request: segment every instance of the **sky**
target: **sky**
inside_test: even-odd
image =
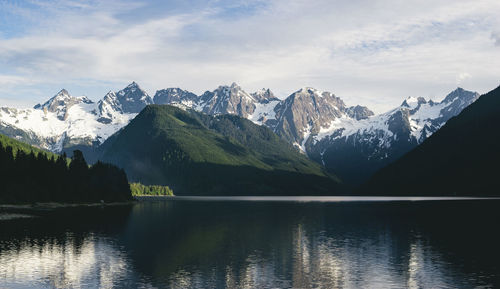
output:
[[[94,100],[101,99],[109,90],[118,91],[134,80],[152,96],[156,90],[171,87],[179,87],[199,94],[236,81],[247,93],[269,87],[279,98],[284,98],[302,87],[308,86],[333,93],[342,98],[347,105],[365,105],[379,114],[398,105],[408,96],[420,96],[438,101],[457,87],[484,93],[500,85],[500,1],[496,0],[417,0],[394,1],[354,0],[347,1],[327,0],[231,0],[198,0],[144,1],[108,0],[104,1],[52,0],[0,0],[0,106],[29,107],[46,100],[64,88],[74,95],[85,95]]]

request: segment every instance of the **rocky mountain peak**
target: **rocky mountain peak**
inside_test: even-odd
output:
[[[269,88],[263,88],[253,93],[251,93],[251,95],[254,99],[260,103],[267,103],[271,101],[278,100],[279,100],[273,93]]]
[[[411,115],[418,111],[423,104],[428,104],[432,106],[436,103],[430,101],[428,102],[425,98],[421,97],[408,97],[408,98],[404,100],[400,107],[400,109],[407,109]]]
[[[81,103],[89,104],[94,103],[85,96],[81,96],[77,97],[71,96],[66,89],[62,89],[55,95],[43,104],[38,104],[34,106],[34,109],[41,109],[47,112],[53,112],[57,114],[58,119],[63,120],[67,118],[67,112],[71,106]]]
[[[467,102],[476,100],[479,96],[479,93],[465,90],[462,88],[458,87],[458,88],[451,92],[444,98],[442,102],[444,103],[448,103],[452,102],[456,100],[459,100]]]
[[[128,85],[127,85],[125,89],[131,89],[129,90],[136,89],[140,89],[140,87],[134,80],[133,82]]]
[[[418,106],[419,105],[428,102],[422,97],[408,97],[402,102],[401,107],[413,108]]]
[[[239,85],[234,82],[229,86],[219,86],[219,88],[215,91],[218,97],[238,98],[239,97],[249,97],[251,98],[250,94],[246,93]]]
[[[296,92],[303,93],[313,93],[319,90],[316,89],[311,87],[302,87]]]
[[[93,113],[99,116],[98,121],[105,124],[112,122],[117,115],[124,114],[139,113],[146,105],[153,104],[152,98],[143,90],[140,87],[136,82],[133,82],[123,89],[117,92],[110,91],[98,102],[97,109],[98,110]]]
[[[70,97],[70,96],[69,92],[65,89],[64,88],[60,90],[54,97],[54,98],[58,97],[62,97],[65,98]]]
[[[232,83],[230,87],[225,85],[219,87],[213,91],[207,91],[201,96],[197,105],[202,112],[212,115],[223,114],[235,114],[246,118],[254,112],[256,107],[254,98],[235,83]]]
[[[346,110],[346,114],[350,117],[357,120],[360,120],[369,118],[369,117],[374,115],[374,112],[364,106],[356,105],[357,106],[352,106],[347,108]]]
[[[197,95],[186,90],[178,88],[168,88],[166,89],[158,90],[155,94],[153,99],[155,104],[182,104],[189,105],[189,104],[197,101],[198,97]]]
[[[135,82],[132,82],[123,89],[118,92],[117,94],[133,93],[137,91],[139,91],[143,94],[147,94],[146,92],[141,89],[139,85]]]
[[[469,105],[475,101],[480,97],[479,93],[465,90],[459,87],[447,95],[440,103],[444,107],[440,112],[441,117],[447,120],[453,116],[458,115],[465,107]]]
[[[142,89],[140,87],[136,82],[133,82],[125,88],[121,90],[116,93],[117,103],[119,103],[121,107],[121,112],[126,113],[139,113],[146,105],[153,104],[152,98]]]
[[[121,105],[118,100],[115,92],[109,91],[103,98],[103,99],[99,101],[97,107],[97,111],[92,112],[99,116],[98,121],[102,123],[107,124],[112,122],[113,116],[116,113],[122,113]]]
[[[283,137],[292,143],[294,143],[304,151],[304,145],[310,135],[318,133],[322,127],[328,127],[332,121],[345,115],[345,105],[343,101],[332,93],[328,92],[322,92],[310,87],[305,87],[293,93],[286,99],[278,104],[275,108],[277,123],[274,129],[276,133]]]

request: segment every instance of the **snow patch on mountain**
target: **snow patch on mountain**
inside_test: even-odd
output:
[[[450,118],[456,114],[445,115],[447,111],[451,111],[451,107],[459,101],[461,109],[457,112],[469,105],[478,98],[479,94],[471,92],[468,93],[465,100],[457,97],[452,100],[448,99],[438,103],[432,101],[428,101],[421,97],[409,97],[403,101],[401,106],[388,112],[382,114],[359,120],[344,115],[331,121],[327,126],[322,127],[317,134],[313,136],[313,145],[326,138],[332,140],[351,136],[356,134],[372,136],[376,134],[381,141],[380,145],[386,147],[390,147],[390,139],[398,139],[394,132],[388,127],[392,116],[401,111],[408,112],[408,116],[407,120],[410,125],[409,130],[411,136],[415,138],[416,142],[420,143],[441,127]],[[360,141],[371,141],[371,138],[360,138]]]
[[[281,101],[279,100],[271,100],[271,101],[263,103],[256,103],[254,113],[248,116],[248,119],[255,123],[259,125],[262,125],[266,123],[266,121],[271,120],[275,120],[276,118],[276,113],[274,110],[275,106]]]
[[[72,96],[64,89],[42,105],[37,105],[32,109],[0,108],[0,132],[22,140],[39,147],[55,152],[60,152],[66,144],[79,145],[77,144],[89,145],[100,144],[110,136],[130,122],[144,106],[150,102],[147,95],[139,87],[134,83],[118,93],[110,92],[96,104],[85,96]],[[131,104],[135,105],[135,112],[124,112],[124,102],[129,102],[125,105],[129,111],[133,111]],[[122,100],[116,95],[122,95]],[[18,134],[24,132],[23,136]]]

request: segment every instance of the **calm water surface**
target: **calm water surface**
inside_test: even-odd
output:
[[[279,200],[237,201],[225,199],[214,200],[183,198],[141,202],[130,206],[98,208],[70,208],[53,210],[21,211],[10,212],[14,219],[1,212],[0,225],[0,288],[354,288],[500,288],[500,256],[498,226],[500,219],[500,200],[387,201],[335,202],[298,200],[285,202]]]

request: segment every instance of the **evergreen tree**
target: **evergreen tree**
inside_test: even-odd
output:
[[[0,138],[0,183],[2,187],[0,191],[0,203],[53,202],[96,202],[103,200],[107,202],[131,200],[131,191],[124,171],[112,165],[99,162],[95,165],[89,168],[81,151],[75,151],[69,165],[65,154],[57,157],[53,155],[49,158],[46,153],[21,149],[14,151],[11,146],[4,146]]]

